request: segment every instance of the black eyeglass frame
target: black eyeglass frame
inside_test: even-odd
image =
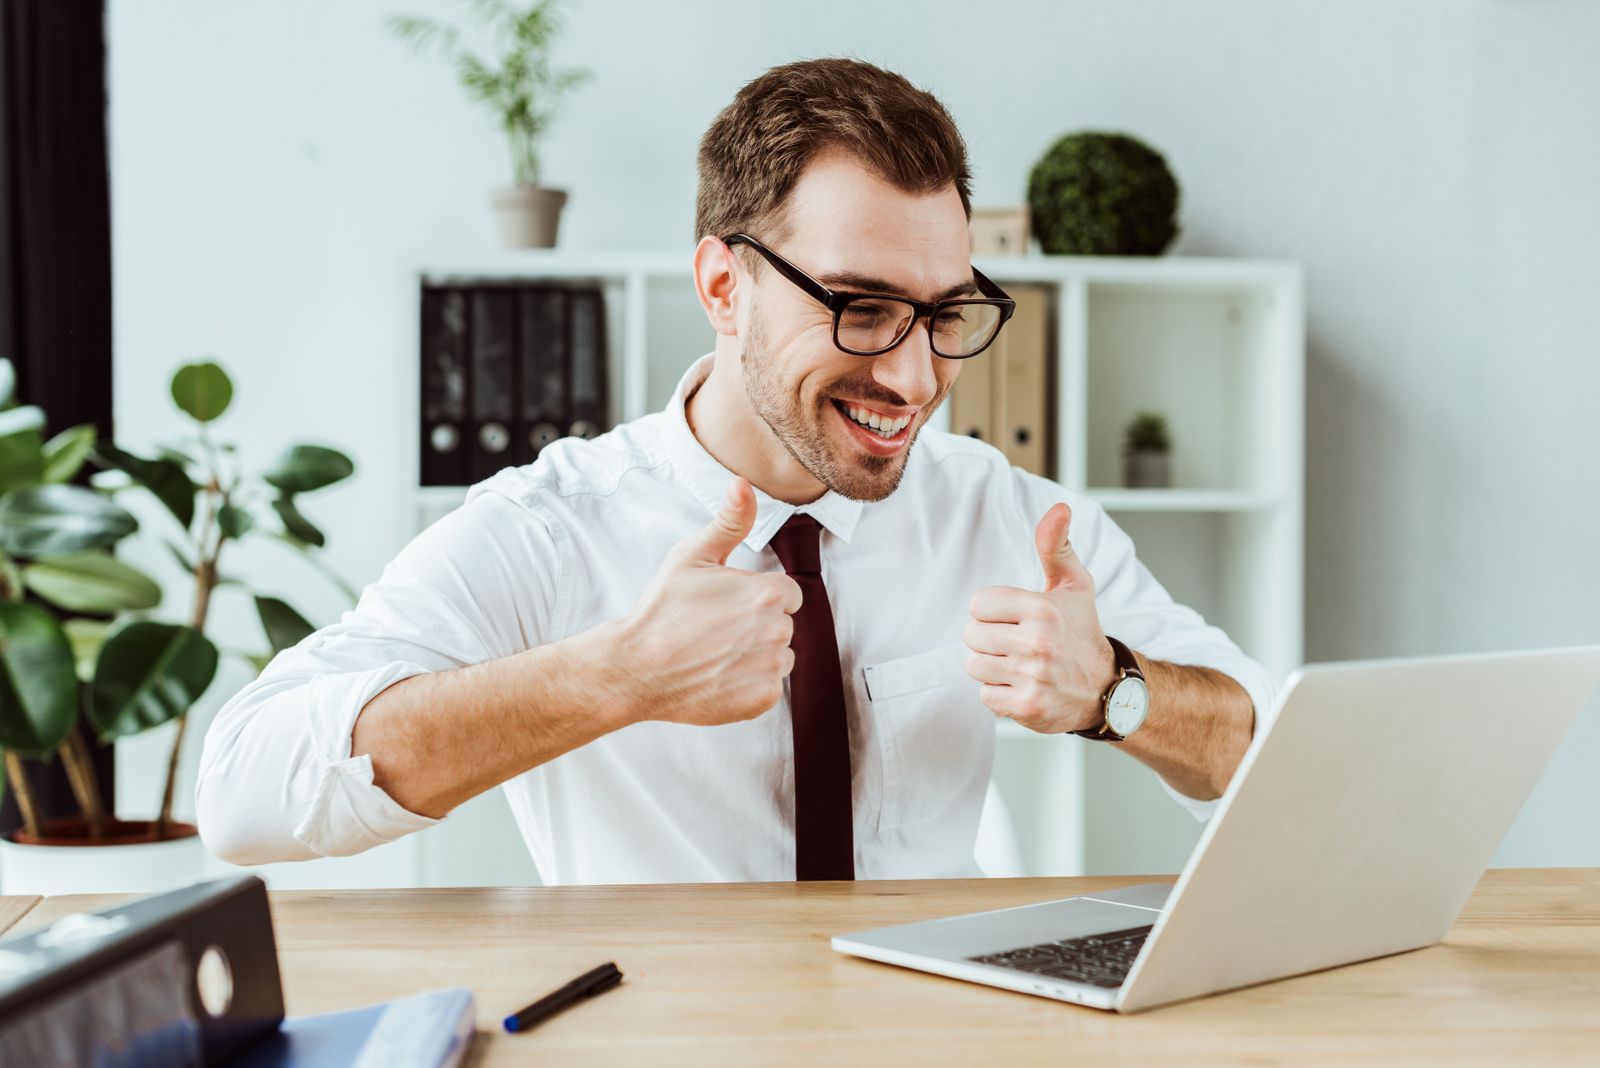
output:
[[[918,319],[926,318],[931,350],[943,359],[961,360],[975,357],[992,345],[1015,311],[1016,304],[1003,290],[976,268],[972,268],[974,280],[984,298],[953,298],[935,302],[920,301],[901,294],[845,291],[834,291],[747,233],[736,233],[720,238],[726,246],[746,245],[752,248],[789,281],[830,310],[833,315],[833,342],[842,352],[865,357],[877,356],[891,351],[905,340],[915,328]],[[870,351],[852,349],[839,340],[841,314],[846,306],[859,299],[893,300],[914,307],[914,313],[909,325],[886,347]],[[1000,317],[989,338],[976,351],[963,355],[950,355],[939,351],[933,330],[935,316],[945,307],[974,304],[999,307]]]

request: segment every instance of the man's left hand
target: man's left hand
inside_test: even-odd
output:
[[[1042,593],[1002,585],[979,590],[970,601],[971,619],[962,638],[971,651],[966,665],[970,675],[981,683],[982,702],[994,712],[1043,734],[1095,728],[1102,722],[1101,698],[1116,675],[1115,657],[1098,620],[1093,581],[1067,539],[1072,512],[1066,503],[1057,503],[1044,515],[1036,530],[1036,547],[1043,565],[1045,584]]]

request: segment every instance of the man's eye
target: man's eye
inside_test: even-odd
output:
[[[965,321],[965,312],[952,310],[939,313],[937,318],[939,327],[951,327],[958,326]]]

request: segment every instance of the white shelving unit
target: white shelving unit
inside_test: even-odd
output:
[[[1142,560],[1175,597],[1221,627],[1281,682],[1303,657],[1304,292],[1301,269],[1294,263],[1190,258],[1019,257],[978,259],[976,265],[999,284],[1042,284],[1053,292],[1055,472],[1062,486],[1096,499],[1133,538]],[[999,729],[995,779],[1017,828],[1029,874],[1177,871],[1199,834],[1199,826],[1161,790],[1152,772],[1109,747],[1035,734],[1008,722]],[[688,254],[587,255],[529,250],[470,262],[436,264],[406,277],[411,352],[415,352],[416,292],[422,281],[561,278],[597,280],[607,290],[613,420],[630,420],[662,407],[688,364],[712,347],[713,337],[693,293]],[[1174,486],[1168,490],[1120,487],[1120,434],[1133,415],[1149,409],[1165,414],[1174,440]],[[446,881],[430,852],[456,865],[473,851],[460,846],[487,821],[504,835],[510,818],[480,798],[473,818],[430,831],[418,860],[421,882]],[[462,489],[420,488],[416,512],[418,529],[461,502]],[[405,445],[415,464],[417,441]]]

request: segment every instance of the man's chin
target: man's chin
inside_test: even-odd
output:
[[[818,477],[829,489],[849,499],[870,503],[886,499],[896,490],[901,480],[911,449],[915,446],[916,432],[911,437],[900,452],[892,456],[878,456],[865,453],[851,444],[842,449],[834,448],[828,471]]]

